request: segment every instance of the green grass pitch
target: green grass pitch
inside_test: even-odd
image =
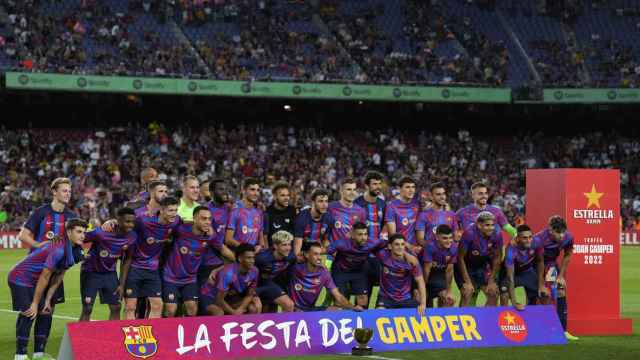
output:
[[[623,317],[634,318],[634,334],[630,337],[582,337],[578,342],[572,342],[565,346],[547,346],[516,348],[495,348],[413,351],[382,353],[374,354],[385,358],[414,360],[423,359],[441,359],[454,360],[487,359],[496,360],[500,359],[521,360],[533,359],[537,360],[548,359],[558,360],[579,359],[640,359],[640,247],[621,247],[621,296]],[[0,275],[4,284],[0,288],[0,360],[12,359],[15,349],[15,324],[16,314],[11,311],[11,298],[6,280],[8,270],[27,253],[23,250],[1,250],[0,255]],[[52,332],[46,352],[57,355],[65,324],[78,318],[80,314],[79,266],[76,266],[65,275],[65,282],[67,301],[56,308]],[[95,304],[93,318],[99,320],[107,319],[108,307]],[[311,359],[329,360],[346,358],[342,355],[307,357]],[[31,340],[30,351],[33,345]]]

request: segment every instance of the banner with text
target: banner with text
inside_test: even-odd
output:
[[[200,317],[145,320],[88,322],[68,323],[58,360],[166,359],[229,359],[271,357],[350,352],[357,343],[354,339],[353,330],[361,327],[373,329],[373,337],[368,344],[377,352],[418,350],[423,349],[565,344],[566,340],[554,309],[550,306],[531,306],[520,312],[509,307],[429,309],[424,316],[419,316],[415,309],[381,310],[369,310],[361,313],[346,311],[326,312],[290,313],[234,316]]]
[[[630,232],[622,232],[620,238],[620,244],[623,245],[640,245],[640,239],[639,232],[637,231],[632,231]]]
[[[8,72],[6,76],[6,87],[12,89],[66,91],[103,92],[136,93],[217,96],[320,99],[387,101],[445,102],[504,103],[511,102],[511,88],[444,87],[412,86],[383,86],[279,82],[262,82],[176,79],[140,77],[118,77]]]
[[[578,89],[565,88],[561,89],[544,89],[543,95],[545,103],[631,103],[640,102],[640,89]]]
[[[21,242],[18,238],[18,231],[8,231],[6,232],[0,231],[0,250],[5,249],[22,249],[23,247]]]

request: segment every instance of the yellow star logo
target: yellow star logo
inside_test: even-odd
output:
[[[515,317],[509,312],[508,311],[504,317],[504,318],[507,322],[507,325],[515,325]]]
[[[587,208],[589,208],[593,205],[594,205],[598,208],[600,208],[600,204],[599,202],[600,198],[605,194],[603,193],[598,193],[596,190],[595,184],[593,184],[592,187],[591,192],[587,193],[584,193],[588,200]]]

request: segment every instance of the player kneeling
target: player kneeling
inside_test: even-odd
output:
[[[384,249],[376,254],[381,263],[380,284],[380,290],[377,302],[376,307],[382,309],[408,308],[417,307],[419,314],[423,316],[426,305],[426,293],[425,284],[421,268],[418,259],[407,252],[405,239],[402,234],[396,233],[390,237],[388,246],[390,250]],[[412,281],[416,282],[419,295],[419,301],[412,297]]]
[[[421,254],[421,260],[423,264],[423,268],[424,278],[427,279],[427,306],[432,308],[434,299],[438,299],[438,307],[450,307],[454,305],[454,300],[451,289],[452,282],[454,274],[454,267],[457,262],[457,244],[454,245],[454,231],[449,225],[443,224],[436,227],[435,232],[435,237],[436,241],[427,243]]]
[[[253,314],[262,313],[262,304],[256,293],[258,278],[258,269],[254,266],[255,262],[255,249],[253,245],[247,244],[240,244],[235,250],[236,262],[224,266],[215,276],[215,284],[211,279],[202,286],[200,293],[200,299],[202,306],[206,310],[209,315],[222,315],[226,314],[235,315],[239,315],[247,313]]]
[[[544,286],[544,278],[543,274],[544,270],[543,251],[542,244],[532,240],[533,238],[532,232],[529,226],[524,224],[517,227],[517,231],[516,244],[508,247],[506,251],[505,260],[506,278],[501,280],[501,291],[507,290],[509,295],[510,301],[517,310],[524,310],[524,305],[518,303],[515,298],[515,288],[521,286],[525,288],[527,299],[527,304],[532,305],[536,304],[538,298],[547,298],[549,294],[547,290]]]

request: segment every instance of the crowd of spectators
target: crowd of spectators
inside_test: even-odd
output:
[[[447,8],[452,4],[442,0],[409,0],[390,3],[372,0],[350,12],[341,11],[349,2],[332,0],[312,2],[300,0],[55,0],[1,0],[0,4],[8,15],[8,22],[0,27],[0,64],[13,70],[81,74],[208,78],[231,80],[283,80],[321,82],[349,82],[379,84],[470,84],[488,86],[505,86],[512,57],[504,43],[493,41],[467,17],[454,16]],[[578,87],[637,87],[640,80],[640,62],[635,48],[608,36],[594,32],[591,40],[570,45],[540,38],[528,41],[527,46],[540,56],[530,56],[545,86]],[[545,1],[526,6],[515,0],[457,0],[456,6],[476,6],[485,11],[503,10],[506,16],[546,16],[556,19],[568,29],[574,29],[578,20],[600,10],[611,14],[611,18],[640,18],[640,10],[599,0],[573,0]],[[241,30],[235,34],[212,32],[201,38],[180,41],[169,35],[174,29],[164,23],[172,19],[183,28],[197,27],[212,23],[233,23]],[[138,23],[142,15],[157,20],[157,27],[146,28]],[[402,22],[402,39],[383,23]],[[589,85],[580,71],[591,71],[598,74]],[[63,14],[46,10],[55,3],[65,4]],[[397,14],[388,12],[389,5],[402,10]],[[289,26],[297,21],[309,24],[298,28]],[[597,64],[583,70],[586,59]]]
[[[227,178],[236,192],[243,177],[258,177],[264,184],[263,200],[266,205],[271,201],[270,185],[279,180],[288,181],[292,186],[294,204],[299,207],[308,203],[311,190],[321,187],[331,190],[335,200],[338,181],[347,175],[361,178],[368,169],[376,169],[388,176],[386,198],[392,198],[396,193],[394,182],[404,173],[414,176],[423,190],[436,180],[447,183],[450,207],[457,209],[470,202],[469,187],[474,181],[484,181],[491,186],[491,202],[501,207],[511,222],[516,224],[523,221],[525,201],[524,175],[527,168],[554,168],[558,167],[621,168],[621,213],[625,230],[640,229],[640,173],[636,159],[640,156],[640,141],[613,132],[580,134],[570,138],[536,134],[522,134],[498,137],[481,137],[464,130],[452,134],[403,132],[396,130],[345,130],[337,132],[315,128],[271,127],[264,124],[242,125],[231,127],[220,124],[201,128],[186,127],[172,128],[153,122],[147,127],[112,128],[94,131],[37,129],[14,131],[2,129],[0,137],[0,173],[6,174],[0,181],[0,231],[18,228],[32,209],[46,201],[49,196],[48,184],[54,177],[67,176],[73,180],[73,206],[83,217],[104,220],[114,215],[114,210],[140,191],[140,171],[149,165],[157,169],[160,177],[177,189],[182,176],[189,174],[198,176],[201,181],[215,177]]]

